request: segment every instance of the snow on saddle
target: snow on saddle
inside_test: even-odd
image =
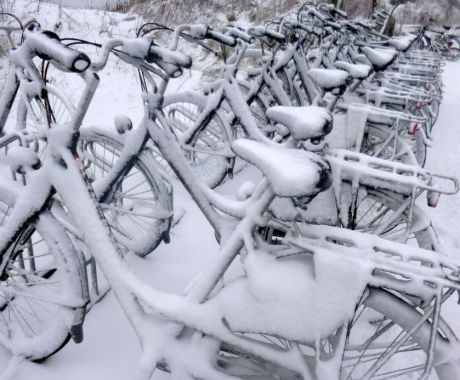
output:
[[[337,69],[341,69],[347,71],[352,78],[357,79],[365,79],[370,75],[371,71],[372,68],[368,65],[362,64],[355,64],[343,61],[339,61],[334,64]]]
[[[325,91],[328,92],[346,85],[349,75],[347,71],[334,69],[329,69],[316,68],[308,70],[308,74],[309,76],[316,85],[321,88]]]
[[[393,63],[397,55],[397,51],[393,49],[369,48],[371,47],[365,47],[361,48],[361,50],[372,65],[375,71],[383,71],[389,66]]]
[[[407,34],[409,35],[394,37],[387,42],[394,47],[399,51],[406,52],[412,44],[417,38],[417,36],[412,34]]]
[[[328,188],[331,182],[329,165],[317,155],[313,153],[296,149],[291,149],[273,144],[267,144],[253,140],[247,139],[238,139],[232,143],[232,150],[241,158],[255,166],[262,172],[269,182],[273,191],[277,196],[284,197],[302,197],[313,196],[325,189]]]
[[[332,129],[332,116],[330,112],[324,108],[315,106],[294,107],[286,106],[275,106],[269,108],[266,113],[266,116],[273,121],[281,124],[287,127],[292,137],[297,140],[304,140],[322,137],[328,134]]]

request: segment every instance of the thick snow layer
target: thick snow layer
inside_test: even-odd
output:
[[[418,36],[411,34],[407,34],[409,35],[395,37],[389,40],[389,43],[394,46],[397,50],[402,51],[404,51],[408,49],[408,48],[417,37]]]
[[[262,171],[270,183],[272,188],[277,195],[283,197],[302,196],[314,194],[320,179],[320,172],[323,170],[324,164],[318,164],[321,160],[317,155],[301,150],[277,147],[273,145],[269,146],[253,140],[243,139],[238,139],[231,145],[236,154],[245,160],[254,165]]]
[[[298,140],[304,140],[322,136],[325,134],[324,127],[332,121],[332,115],[325,108],[313,106],[298,107],[280,106],[275,106],[268,109],[266,113],[267,117],[276,122],[285,125],[289,130],[292,137]]]
[[[342,70],[328,69],[315,68],[309,70],[308,74],[313,81],[320,87],[327,90],[339,87],[344,85],[349,75],[346,71]]]
[[[368,77],[370,72],[371,68],[370,66],[363,64],[354,64],[347,62],[343,61],[339,61],[334,63],[335,67],[346,71],[354,78],[357,79],[363,79]]]
[[[397,54],[396,50],[390,49],[371,48],[366,46],[361,49],[366,56],[375,68],[383,68],[391,63],[395,58]]]
[[[353,314],[356,302],[364,290],[370,271],[367,266],[358,267],[356,262],[341,255],[325,250],[313,256],[306,255],[300,258],[280,260],[264,251],[251,251],[244,263],[245,276],[228,285],[212,302],[217,302],[222,310],[225,318],[234,331],[261,333],[267,333],[278,337],[283,331],[286,337],[303,341],[311,342],[327,336],[345,323]],[[284,323],[288,320],[289,324]]]

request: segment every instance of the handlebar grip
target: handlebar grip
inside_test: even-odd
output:
[[[177,78],[181,76],[183,72],[182,68],[179,66],[169,63],[162,61],[158,61],[154,62],[170,77],[173,78]]]
[[[355,22],[357,23],[355,24],[357,24],[367,30],[371,30],[370,24],[369,26],[367,23],[366,23],[360,20],[359,20]]]
[[[209,28],[208,29],[206,34],[206,38],[212,39],[225,45],[232,47],[236,46],[236,40],[234,37],[225,35],[221,33],[215,31]]]
[[[308,12],[310,15],[314,16],[320,20],[320,21],[324,21],[328,19],[328,17],[320,12],[315,8],[311,6]]]
[[[79,73],[84,72],[91,64],[90,58],[85,54],[62,44],[58,36],[54,33],[50,31],[30,32],[25,32],[25,43],[28,47],[31,54],[39,57],[45,60],[50,60],[52,61],[62,68],[69,71]]]
[[[226,29],[225,27],[225,32],[230,36],[235,38],[240,39],[248,43],[254,43],[255,39],[255,38],[244,31],[236,27],[227,27]]]
[[[313,33],[313,28],[309,25],[304,24],[299,22],[289,21],[284,23],[284,27],[292,29],[300,29],[308,33]]]
[[[192,61],[191,57],[177,51],[175,51],[158,46],[152,44],[147,55],[144,59],[149,63],[155,63],[161,66],[160,63],[163,63],[174,66],[178,68],[190,68],[192,65]]]
[[[337,31],[340,31],[341,29],[340,25],[336,23],[331,21],[326,20],[323,22],[325,26],[331,27],[333,29]]]
[[[268,36],[273,39],[279,42],[285,42],[286,40],[286,36],[281,33],[277,32],[267,29],[266,32],[267,36]]]
[[[347,23],[342,24],[347,28],[353,33],[358,33],[360,30],[350,22],[345,22]]]
[[[199,40],[206,38],[206,34],[208,30],[208,29],[207,25],[201,24],[195,24],[191,25],[187,25],[187,35],[188,35],[193,38]]]
[[[348,18],[348,14],[344,11],[337,8],[334,8],[333,12],[344,18]]]
[[[255,26],[249,30],[249,32],[258,38],[263,37],[268,37],[277,41],[278,42],[283,43],[286,41],[286,37],[282,34],[271,30],[263,26]]]

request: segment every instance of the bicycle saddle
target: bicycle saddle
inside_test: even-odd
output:
[[[330,170],[328,164],[316,154],[302,150],[285,148],[274,144],[270,145],[250,139],[237,139],[232,144],[232,149],[236,155],[255,166],[262,172],[269,182],[274,193],[280,197],[302,197],[313,196],[325,189],[328,188],[331,182]]]
[[[334,63],[335,67],[346,71],[350,74],[349,75],[355,79],[365,79],[369,76],[371,72],[371,68],[369,65],[361,64],[355,64],[343,61],[339,61]]]
[[[408,35],[404,36],[394,37],[389,40],[388,43],[394,47],[399,51],[403,52],[407,51],[416,38],[418,36],[411,35]]]
[[[366,47],[361,48],[361,50],[372,65],[375,71],[383,71],[393,63],[397,55],[396,51],[392,49],[385,49],[371,48],[366,46]]]
[[[329,69],[315,68],[309,70],[308,74],[315,84],[327,92],[331,91],[337,88],[345,86],[349,77],[348,72],[343,70]]]
[[[275,106],[269,108],[266,113],[266,116],[273,121],[281,124],[287,127],[292,137],[297,140],[304,140],[321,137],[328,134],[332,129],[332,115],[324,108],[313,106],[296,107],[284,106]]]

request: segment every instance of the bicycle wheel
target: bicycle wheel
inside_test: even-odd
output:
[[[277,75],[282,83],[283,88],[286,93],[290,98],[293,106],[304,106],[309,104],[309,98],[303,89],[302,84],[300,80],[296,75],[294,79],[289,79],[289,73],[288,75],[289,69],[278,70]]]
[[[450,39],[449,39],[447,48],[443,51],[443,57],[450,61],[457,61],[460,57],[460,43],[458,39],[456,38],[452,38]]]
[[[72,115],[75,111],[75,107],[70,100],[54,87],[48,85],[47,90],[47,94],[45,98],[36,97],[30,100],[27,106],[22,98],[18,104],[18,113],[17,128],[21,130],[25,128],[32,132],[39,134],[50,126],[64,126],[70,122]]]
[[[156,163],[141,153],[140,157],[135,157],[131,167],[116,183],[115,187],[106,200],[100,204],[115,237],[115,238],[123,247],[139,256],[144,257],[154,250],[165,237],[170,228],[173,212],[171,191],[154,167]],[[120,156],[123,148],[123,142],[115,135],[102,130],[87,128],[82,128],[77,148],[87,176],[92,183],[108,175]]]
[[[427,154],[427,147],[424,141],[422,133],[419,129],[416,129],[414,134],[409,134],[408,128],[405,128],[400,131],[400,135],[407,143],[410,147],[415,157],[416,161],[419,166],[424,167],[426,162]],[[425,124],[418,127],[423,129],[428,128],[427,123],[423,123]]]
[[[431,118],[431,127],[432,129],[437,120],[439,113],[439,105],[440,105],[438,100],[433,99],[430,103],[429,110]]]
[[[229,166],[229,154],[232,137],[230,129],[218,112],[213,112],[203,123],[201,129],[197,131],[190,142],[182,145],[185,154],[196,174],[212,188],[218,186],[223,180],[227,174]],[[172,94],[165,97],[163,105],[163,110],[169,122],[179,139],[185,131],[189,130],[199,118],[206,105],[207,98],[201,94],[190,92]]]
[[[386,239],[403,243],[412,242],[422,248],[430,250],[435,250],[438,245],[434,232],[431,225],[425,225],[419,222],[426,218],[424,213],[416,207],[411,219],[409,217],[409,210],[405,209],[397,218],[395,214],[398,210],[405,200],[405,196],[390,191],[363,186],[358,187],[357,199],[354,212],[348,212],[354,217],[349,219],[347,228],[367,233],[376,234],[381,237]],[[407,225],[410,220],[413,226],[420,226],[415,230]]]
[[[82,254],[75,250],[61,225],[48,211],[41,214],[36,222],[23,229],[11,248],[13,252],[4,270],[0,275],[0,343],[14,354],[35,361],[42,361],[63,348],[70,338],[70,331],[75,322],[83,315],[86,302],[86,271]],[[0,203],[0,234],[3,226],[8,222],[8,216],[14,207],[13,196],[5,196],[7,190],[0,189],[1,198]]]
[[[118,183],[116,191],[112,192],[110,197],[105,200],[102,206],[116,239],[123,247],[141,257],[146,256],[155,249],[165,236],[170,227],[172,211],[171,197],[166,188],[163,180],[157,174],[153,174],[151,161],[144,157],[135,159],[133,166],[124,176],[122,181]],[[46,99],[36,98],[32,99],[28,106],[23,101],[19,104],[18,112],[20,123],[20,128],[27,128],[34,132],[39,132],[42,128],[65,126],[71,119],[74,109],[72,102],[59,91],[49,85]],[[110,136],[104,133],[82,128],[78,148],[88,177],[93,181],[105,176],[110,170],[123,148],[123,143],[114,136]]]
[[[217,361],[220,370],[229,375],[246,380],[262,379],[266,380],[335,379],[347,380],[370,379],[378,380],[398,378],[404,380],[418,379],[422,375],[429,350],[429,338],[431,330],[431,319],[410,335],[408,343],[397,349],[389,355],[386,362],[382,364],[377,361],[396,345],[397,340],[407,337],[410,331],[419,321],[422,315],[420,311],[404,298],[382,289],[369,288],[357,308],[353,318],[348,325],[346,343],[342,352],[340,335],[344,331],[339,329],[335,334],[312,343],[298,342],[271,335],[238,332],[243,336],[283,353],[286,364],[274,363],[252,353],[243,351],[237,347],[221,344]],[[458,341],[448,326],[442,321],[438,330],[435,357],[434,373],[428,379],[449,380],[458,378],[460,374],[458,361],[449,361],[449,353],[458,350]],[[290,368],[288,362],[304,361],[310,369],[310,378]]]
[[[268,122],[266,115],[266,111],[270,104],[274,102],[271,95],[266,93],[269,91],[264,87],[258,95],[254,97],[253,101],[248,105],[251,112],[251,114],[259,129],[262,131],[266,129]],[[238,83],[241,94],[246,98],[250,90],[251,83],[240,81]],[[237,132],[236,136],[241,137],[247,137],[247,135],[240,126],[237,126]]]
[[[378,125],[368,124],[366,128],[360,150],[360,152],[364,153],[370,156],[396,161],[412,165],[417,165],[418,161],[410,145],[400,136],[394,133],[391,128],[383,125]]]

